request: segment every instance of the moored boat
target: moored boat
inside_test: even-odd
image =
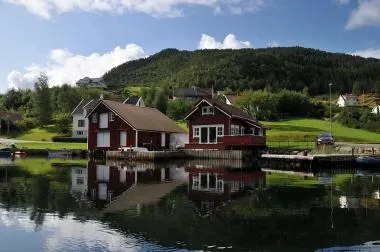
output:
[[[357,165],[364,167],[375,168],[379,168],[380,170],[380,157],[362,156],[360,156],[355,159]]]

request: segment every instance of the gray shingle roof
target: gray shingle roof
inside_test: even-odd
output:
[[[212,90],[210,89],[205,89],[194,86],[190,88],[179,88],[175,89],[173,95],[176,97],[200,97],[211,96],[212,94]]]

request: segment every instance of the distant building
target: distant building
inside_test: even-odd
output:
[[[376,106],[372,109],[372,113],[375,114],[380,115],[380,99],[378,98],[376,98]]]
[[[88,120],[85,116],[92,110],[99,100],[100,99],[82,99],[72,113],[73,118],[72,131],[72,137],[75,138],[87,138],[88,128]]]
[[[339,107],[343,107],[356,106],[358,105],[358,100],[357,96],[356,96],[352,94],[347,94],[343,95],[340,95],[338,99],[337,104]]]
[[[223,102],[207,98],[203,98],[194,105],[193,109],[189,112],[185,118],[188,122],[189,126],[189,144],[184,145],[186,149],[225,149],[261,147],[266,146],[266,128],[253,117],[241,110],[231,105],[228,105]]]
[[[129,97],[125,100],[123,102],[124,104],[128,104],[137,106],[141,107],[145,107],[145,104],[142,98],[143,97],[135,96],[131,96]]]
[[[193,99],[195,100],[203,98],[212,98],[213,94],[212,89],[206,89],[194,86],[193,87],[187,88],[180,88],[174,89],[173,94],[173,99],[183,98],[188,99]]]
[[[92,78],[86,77],[82,79],[81,79],[78,81],[77,81],[76,85],[80,87],[97,88],[106,88],[106,85],[103,79],[104,78]]]
[[[87,180],[88,182],[87,173],[87,167],[73,167],[71,170],[71,180],[72,178],[71,187],[71,191],[74,193],[86,194],[87,190]]]

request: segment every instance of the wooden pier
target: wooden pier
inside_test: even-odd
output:
[[[266,167],[270,167],[277,166],[277,168],[288,168],[311,169],[315,167],[328,168],[350,168],[354,166],[356,156],[347,154],[328,154],[306,155],[289,155],[267,154],[261,154],[262,164]]]

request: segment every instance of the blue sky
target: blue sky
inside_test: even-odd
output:
[[[111,68],[127,61],[153,54],[165,48],[174,48],[190,50],[206,48],[238,48],[249,47],[256,48],[272,46],[305,46],[335,52],[353,53],[366,57],[380,57],[380,0],[79,0],[0,0],[0,63],[0,92],[4,92],[10,87],[31,87],[36,77],[41,72],[46,72],[50,79],[51,84],[73,83],[84,76],[98,77]]]

